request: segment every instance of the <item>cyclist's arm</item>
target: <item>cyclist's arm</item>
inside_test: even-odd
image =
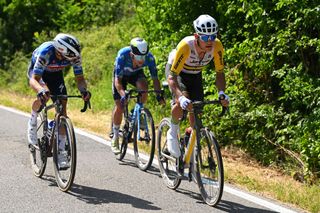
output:
[[[161,90],[160,81],[158,79],[154,78],[153,80],[153,84],[154,90],[160,91]]]
[[[147,62],[151,77],[153,81],[153,86],[155,90],[159,90],[160,92],[161,88],[160,83],[158,79],[158,72],[156,66],[155,60],[153,55],[149,52],[147,56]]]
[[[226,85],[224,70],[224,66],[223,57],[224,50],[222,44],[219,39],[216,39],[214,46],[214,50],[213,54],[214,58],[214,64],[216,72],[216,86],[219,92],[220,91],[225,91]]]
[[[178,44],[177,48],[173,62],[171,67],[170,72],[168,76],[168,80],[169,88],[170,86],[172,92],[175,96],[178,100],[179,98],[179,97],[183,95],[179,86],[178,83],[177,77],[183,68],[183,66],[190,54],[190,48],[188,44],[184,41],[182,41]]]
[[[122,85],[122,78],[124,73],[123,73],[125,61],[125,56],[121,54],[121,49],[118,53],[118,54],[115,61],[114,74],[114,83],[115,87],[120,95],[121,97],[125,96],[125,91]]]
[[[178,84],[177,75],[173,72],[171,71],[169,75],[168,74],[168,78],[167,80],[172,93],[175,95],[176,99],[180,99],[178,98],[183,95],[180,88]]]
[[[117,90],[121,97],[125,96],[125,91],[123,87],[121,82],[122,78],[120,78],[116,76],[115,75],[114,81],[115,87]]]
[[[33,74],[32,73],[32,77],[29,80],[29,84],[33,90],[35,90],[38,94],[41,90],[45,89],[40,85],[39,81],[41,80],[41,76]]]
[[[82,92],[87,91],[87,84],[83,74],[79,75],[76,75],[76,78],[77,86],[79,90],[80,91]]]
[[[36,59],[35,64],[33,69],[33,73],[30,79],[29,80],[29,85],[38,93],[44,89],[42,85],[41,86],[40,81],[42,77],[45,67],[47,64],[48,63],[46,59],[47,58],[46,56],[48,55],[41,55],[39,54]],[[45,54],[47,54],[46,52]]]

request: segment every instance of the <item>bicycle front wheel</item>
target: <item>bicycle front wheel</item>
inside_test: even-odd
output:
[[[168,118],[164,118],[160,123],[158,128],[157,139],[157,150],[160,173],[167,187],[171,189],[175,189],[180,186],[181,180],[177,175],[177,171],[176,167],[177,163],[175,158],[171,157],[167,147],[167,142],[166,135],[167,137],[167,132],[170,128],[170,119]]]
[[[152,116],[150,112],[147,108],[142,108],[140,112],[140,117],[139,122],[140,120],[139,130],[138,127],[138,123],[137,121],[134,130],[134,150],[136,163],[139,168],[143,171],[146,171],[151,165],[153,160],[155,148],[155,131],[154,122]]]
[[[47,162],[47,149],[48,139],[46,135],[44,133],[44,126],[48,124],[47,123],[43,110],[42,112],[38,114],[37,123],[37,144],[38,145],[29,147],[31,164],[33,172],[36,177],[42,177],[45,171]]]
[[[65,192],[69,190],[72,185],[75,176],[76,168],[76,158],[77,160],[76,151],[76,142],[74,130],[73,126],[70,119],[60,115],[59,121],[55,128],[55,139],[53,143],[53,157],[55,174],[57,183],[60,189]],[[62,169],[61,163],[61,159],[57,159],[60,158],[66,160],[66,164]],[[60,144],[63,140],[60,139],[65,136],[65,140],[65,144]]]
[[[224,174],[223,163],[219,145],[212,132],[207,129],[202,129],[200,133],[200,147],[196,147],[195,155],[195,166],[196,178],[199,189],[203,199],[208,205],[213,206],[217,205],[221,198],[223,192],[224,182]]]
[[[120,154],[118,154],[116,158],[121,161],[124,157],[125,157],[129,141],[131,138],[131,133],[129,133],[129,124],[126,120],[126,122],[123,128],[122,134],[122,138],[119,138],[122,140],[119,140],[120,144],[119,143],[120,150]]]

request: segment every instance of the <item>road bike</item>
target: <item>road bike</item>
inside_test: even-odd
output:
[[[200,116],[205,105],[212,104],[216,104],[221,105],[220,100],[215,100],[211,101],[198,101],[192,102],[193,108],[193,112],[195,119],[195,125],[190,134],[187,133],[178,139],[181,153],[180,157],[177,159],[168,152],[166,136],[170,126],[170,118],[163,118],[158,127],[157,141],[158,161],[161,175],[167,187],[171,189],[176,189],[180,184],[182,179],[186,179],[190,181],[194,181],[198,186],[203,199],[209,206],[215,206],[220,200],[223,192],[224,182],[224,175],[223,162],[218,142],[215,137],[212,131],[203,126]],[[220,116],[225,114],[227,108],[223,107]],[[188,172],[186,175],[183,171],[188,168]]]
[[[76,147],[76,139],[74,129],[70,118],[67,117],[62,114],[63,109],[62,100],[65,100],[69,98],[82,98],[82,96],[54,95],[49,96],[55,101],[49,105],[44,104],[40,113],[38,113],[37,124],[37,144],[33,145],[29,144],[30,157],[32,168],[34,175],[40,178],[42,177],[45,171],[48,157],[53,157],[53,162],[56,181],[60,190],[65,192],[69,190],[73,182],[75,176],[77,156]],[[61,134],[66,135],[65,151],[67,152],[67,158],[70,165],[69,168],[59,168],[58,162],[59,146],[59,138]],[[53,120],[49,121],[48,118],[48,111],[55,108],[55,116]],[[91,108],[89,101],[85,101],[84,107],[80,112],[85,112],[88,107]]]
[[[155,128],[153,119],[152,115],[148,109],[144,106],[141,99],[143,93],[152,93],[150,92],[158,93],[162,91],[154,90],[140,90],[132,89],[125,92],[127,103],[132,99],[136,99],[136,103],[131,111],[128,110],[128,104],[124,105],[124,123],[120,129],[120,134],[121,139],[119,144],[120,148],[120,154],[116,156],[118,160],[123,160],[126,154],[127,149],[129,144],[133,143],[134,152],[136,165],[143,171],[149,169],[153,161],[155,149]],[[110,138],[113,138],[112,125],[111,123],[111,129]]]

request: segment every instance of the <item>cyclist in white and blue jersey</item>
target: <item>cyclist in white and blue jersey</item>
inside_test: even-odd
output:
[[[148,67],[150,72],[151,77],[153,81],[154,89],[160,91],[161,89],[158,77],[155,59],[151,52],[149,52],[149,47],[147,43],[144,39],[140,38],[135,38],[131,40],[130,45],[119,50],[116,58],[114,67],[112,88],[114,101],[115,101],[115,109],[113,113],[113,137],[111,143],[111,148],[115,155],[120,153],[119,146],[119,129],[122,119],[123,107],[126,102],[125,90],[128,83],[136,87],[140,90],[148,90],[148,85],[146,77],[143,71],[143,67]],[[158,102],[165,104],[165,102],[162,93],[157,93],[156,97]],[[142,102],[145,103],[147,99],[147,93],[142,93]]]
[[[67,90],[64,82],[63,73],[63,69],[72,65],[78,88],[81,93],[84,100],[87,101],[91,98],[91,94],[87,89],[87,85],[84,77],[81,63],[80,46],[79,41],[71,35],[60,33],[55,37],[53,41],[49,41],[42,44],[34,50],[28,69],[27,75],[29,80],[29,85],[37,94],[37,99],[33,102],[32,107],[31,117],[28,123],[28,141],[30,145],[36,145],[37,141],[37,117],[42,105],[48,101],[51,95],[67,95]],[[59,135],[59,148],[62,152],[58,156],[58,163],[60,168],[64,168],[68,167],[68,163],[66,159],[67,156],[64,150],[66,139],[66,135]],[[67,100],[62,100],[63,110],[63,114],[67,116],[66,110],[67,104]]]

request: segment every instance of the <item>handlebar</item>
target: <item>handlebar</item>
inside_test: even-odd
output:
[[[76,98],[82,98],[82,96],[80,95],[50,95],[51,98],[61,99]],[[91,104],[89,99],[88,101],[84,101],[84,105],[82,109],[79,111],[84,112],[85,112],[89,106],[89,109],[91,109]]]
[[[225,107],[221,105],[221,100],[208,100],[204,101],[196,101],[192,102],[193,108],[197,110],[197,109],[201,109],[203,106],[211,104],[214,105],[220,105],[222,106],[222,110],[220,114],[219,113],[219,117],[221,117],[230,109],[227,107]]]
[[[139,97],[144,93],[158,93],[163,94],[164,91],[162,90],[143,90],[133,89],[129,89],[131,90],[126,90],[125,92],[126,98],[135,98]],[[136,95],[131,95],[134,93],[139,93]]]

